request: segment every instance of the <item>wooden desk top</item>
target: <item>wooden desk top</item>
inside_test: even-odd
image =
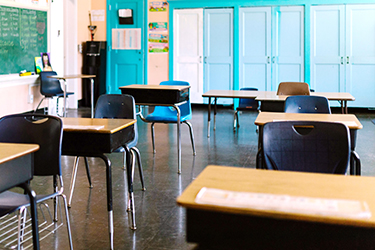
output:
[[[323,96],[332,101],[340,100],[347,101],[354,101],[355,99],[350,93],[332,92],[311,92],[310,95],[313,96]],[[259,93],[256,98],[256,100],[261,101],[285,101],[288,96],[289,95],[276,95],[276,91],[259,91]]]
[[[114,119],[92,118],[61,118],[63,122],[63,130],[69,132],[78,132],[103,133],[112,134],[122,129],[135,124],[137,120],[133,119]]]
[[[345,225],[349,225],[375,228],[375,177],[352,176],[281,171],[263,170],[243,168],[216,166],[208,166],[184,191],[177,199],[177,203],[182,206],[188,208],[248,215],[262,216],[279,219],[289,219]],[[367,202],[370,211],[372,215],[369,219],[349,218],[345,218],[333,216],[324,216],[308,214],[299,214],[295,213],[266,210],[259,210],[248,208],[239,208],[208,205],[195,203],[195,198],[202,187],[214,188],[233,191],[246,192],[267,193],[280,195],[285,194],[295,196],[300,196],[318,198],[358,200],[356,201]]]
[[[28,154],[36,151],[39,149],[39,145],[35,144],[31,144],[11,143],[0,143],[0,164],[1,164],[19,157],[21,157]]]
[[[119,87],[120,91],[122,89],[131,89],[148,90],[177,90],[179,91],[190,88],[192,86],[182,85],[145,85],[133,84],[131,85],[130,85]]]
[[[339,122],[344,124],[350,129],[362,129],[363,127],[355,115],[351,114],[325,114],[303,113],[295,113],[273,112],[260,112],[257,117],[255,121],[255,125],[261,126],[268,122],[281,121],[310,121],[333,122]]]
[[[71,79],[84,78],[94,78],[97,76],[95,75],[89,75],[78,74],[74,75],[67,75],[57,76],[59,75],[46,76],[49,78],[53,78],[61,80]]]
[[[252,98],[250,99],[256,98],[259,94],[265,92],[263,91],[258,91],[232,90],[209,90],[209,91],[204,93],[202,96],[203,97],[212,97],[231,98]]]

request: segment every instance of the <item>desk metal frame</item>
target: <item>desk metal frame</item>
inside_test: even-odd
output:
[[[217,98],[244,98],[253,99],[263,102],[261,101],[283,102],[288,96],[280,96],[276,95],[276,92],[272,91],[262,91],[228,90],[210,90],[202,95],[202,97],[209,97],[208,106],[208,123],[207,127],[208,131],[207,133],[207,137],[210,137],[210,132],[211,110],[211,104],[212,106],[211,98],[214,98],[214,125],[213,129],[216,130]],[[347,101],[355,101],[354,97],[347,93],[341,93],[319,92],[312,92],[311,95],[316,96],[325,96],[329,100],[333,101],[337,101],[340,103],[342,112],[344,114],[348,114]]]
[[[64,94],[63,99],[64,97],[64,102],[63,117],[66,117],[66,101],[67,85],[66,80],[69,79],[80,79],[89,78],[91,83],[91,118],[94,118],[94,77],[95,79],[96,75],[64,75],[62,76],[49,76],[47,77],[52,78],[65,81],[64,82]]]
[[[126,165],[128,166],[126,169],[130,210],[131,224],[132,229],[136,229],[135,220],[135,215],[134,200],[132,176],[131,157],[130,149],[126,145],[125,137],[122,135],[133,128],[131,126],[137,121],[132,119],[125,119],[130,121],[124,127],[112,132],[102,132],[99,130],[84,130],[86,129],[78,130],[64,129],[62,145],[62,155],[77,156],[76,159],[81,156],[84,157],[97,157],[102,159],[106,166],[106,179],[107,203],[110,244],[110,249],[114,249],[113,242],[114,233],[113,220],[112,191],[112,181],[111,162],[105,154],[107,153],[111,153],[122,145],[126,152]],[[71,119],[83,119],[104,121],[107,120],[118,121],[121,119],[101,119],[79,118],[63,118],[63,123],[71,125],[73,123],[68,121]],[[96,126],[101,124],[92,124]]]

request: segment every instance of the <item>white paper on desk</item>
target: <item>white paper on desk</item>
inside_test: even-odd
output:
[[[286,212],[290,212],[306,214],[311,214],[329,216],[335,216],[353,218],[371,218],[371,213],[366,202],[363,202],[355,200],[333,199],[318,198],[271,194],[263,193],[241,192],[237,192],[203,187],[196,197],[195,202],[201,204],[216,205],[220,206],[244,208],[251,208],[261,210],[272,210]]]
[[[85,130],[98,130],[104,128],[104,125],[63,125],[63,129],[68,129]]]

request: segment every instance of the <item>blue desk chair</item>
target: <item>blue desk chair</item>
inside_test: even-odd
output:
[[[0,142],[23,143],[29,143],[38,144],[40,148],[34,154],[34,176],[53,177],[53,185],[47,190],[46,194],[40,194],[36,195],[36,202],[41,203],[54,198],[54,215],[51,219],[51,223],[39,229],[40,234],[42,231],[47,234],[44,237],[55,232],[62,224],[55,224],[58,220],[57,215],[57,198],[62,197],[64,204],[67,230],[69,239],[70,249],[73,249],[70,227],[69,214],[65,195],[63,193],[64,189],[61,168],[61,162],[62,126],[62,122],[59,117],[37,114],[19,114],[2,117],[0,120]],[[10,211],[25,211],[24,208],[30,205],[29,199],[28,195],[7,191],[0,194],[0,210],[8,209]],[[24,217],[19,212],[19,220]],[[19,230],[19,237],[23,234]]]
[[[331,112],[329,102],[327,98],[322,96],[295,95],[297,96],[290,96],[286,98],[285,103],[284,109],[285,113],[318,113],[331,114]]]
[[[259,102],[254,99],[244,98],[240,98],[239,101],[239,105],[236,109],[234,114],[234,118],[233,129],[235,132],[237,126],[238,129],[240,127],[239,120],[239,112],[242,111],[251,111],[258,110],[259,106]],[[244,87],[246,88],[242,88],[239,90],[250,91],[258,91],[258,89],[256,88],[250,88]]]
[[[40,93],[44,96],[39,103],[36,108],[35,111],[36,112],[43,101],[44,99],[49,98],[55,97],[62,98],[64,97],[64,92],[62,88],[59,80],[47,77],[50,76],[57,75],[57,73],[53,71],[42,71],[44,72],[40,72]],[[72,95],[75,93],[71,92],[66,92],[66,96]]]
[[[262,147],[262,158],[264,162],[264,168],[272,170],[298,171],[323,173],[342,174],[346,174],[350,156],[350,136],[348,127],[340,123],[304,121],[285,121],[281,122],[274,122],[266,123],[263,128]]]
[[[177,123],[177,111],[172,107],[159,106],[155,106],[155,108],[153,112],[147,115],[144,119],[146,122],[150,122],[151,124],[152,145],[154,154],[156,153],[155,147],[154,128],[154,123]],[[189,128],[192,147],[193,151],[193,155],[196,155],[194,139],[193,133],[193,129],[191,123],[186,120],[192,119],[192,113],[190,99],[186,103],[179,106],[181,114],[180,121],[181,123],[185,123]],[[191,85],[187,82],[183,81],[164,81],[159,84],[162,85],[184,85],[182,86]]]

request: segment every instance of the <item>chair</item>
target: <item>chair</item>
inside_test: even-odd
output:
[[[56,225],[57,217],[57,197],[62,197],[64,203],[67,228],[70,246],[70,249],[73,249],[70,227],[69,214],[65,195],[63,193],[63,182],[61,170],[61,155],[62,131],[62,121],[57,117],[38,114],[18,114],[6,116],[0,119],[0,142],[21,143],[29,143],[38,144],[40,148],[34,155],[34,176],[53,177],[53,185],[51,188],[54,192],[36,196],[36,203],[42,203],[50,199],[54,199],[54,217],[52,223],[47,225],[49,232],[47,235],[52,233],[63,224]],[[10,211],[23,210],[23,208],[29,206],[29,200],[28,195],[7,191],[0,194],[0,210],[7,209]],[[42,228],[38,230],[42,233]],[[19,220],[22,218],[19,215]]]
[[[39,249],[39,239],[38,224],[36,206],[36,196],[34,191],[30,187],[28,183],[33,177],[32,165],[28,166],[24,166],[24,163],[32,163],[32,157],[29,162],[19,157],[19,158],[11,160],[11,162],[3,162],[1,170],[2,170],[2,174],[0,176],[0,193],[1,193],[15,187],[19,187],[23,189],[25,194],[27,194],[30,202],[31,212],[31,217],[33,240],[33,249]],[[1,240],[2,246],[6,247],[16,242],[19,247],[20,245],[20,237],[17,237],[17,240],[6,242],[9,238],[6,236],[8,232],[9,224],[5,225],[1,222]],[[12,207],[0,207],[0,216],[1,218],[5,217],[11,213],[12,213],[16,210]],[[21,228],[24,224],[18,224],[18,229],[21,233]],[[27,210],[23,208],[20,214],[24,214]]]
[[[277,94],[278,95],[310,95],[310,91],[309,86],[307,83],[303,82],[281,82],[278,87]]]
[[[154,123],[177,123],[177,111],[172,107],[159,106],[155,106],[155,108],[153,112],[147,115],[144,119],[145,122],[151,122],[151,131],[152,139],[153,153],[156,153],[155,147],[154,128]],[[181,123],[185,123],[189,128],[192,147],[193,151],[193,155],[196,155],[194,139],[193,130],[191,123],[186,120],[192,119],[192,113],[190,99],[184,104],[179,107],[181,113],[180,120]],[[191,85],[187,82],[183,81],[164,81],[159,84],[162,85],[184,85],[182,86]]]
[[[129,95],[113,94],[106,94],[100,96],[97,101],[95,111],[94,118],[109,118],[136,119],[136,115],[135,102],[133,97]],[[137,123],[135,123],[132,130],[130,134],[125,134],[128,138],[126,145],[130,150],[132,157],[132,179],[133,179],[135,163],[135,158],[137,158],[139,172],[143,191],[146,190],[144,183],[144,179],[140,153],[136,146],[138,139],[138,134]],[[79,159],[80,158],[76,157],[71,181],[70,194],[68,203],[70,207],[73,194]],[[124,155],[123,165],[125,170],[126,163],[125,156],[126,151],[125,150],[124,145],[113,152],[122,152]],[[91,180],[89,168],[88,163],[85,156],[85,161],[86,169],[90,187],[91,187]]]
[[[274,122],[266,123],[263,128],[262,147],[262,151],[263,167],[267,169],[276,170],[298,171],[324,173],[345,174],[348,166],[350,154],[350,138],[349,129],[343,124],[339,123],[304,121],[284,121],[282,122]]]
[[[239,111],[249,111],[258,110],[259,106],[259,102],[254,99],[244,98],[240,98],[239,101],[239,105],[236,109],[234,115],[234,119],[233,128],[235,132],[237,126],[238,129],[240,127],[239,120]],[[256,88],[242,88],[239,90],[248,91],[258,91],[258,89]]]
[[[296,95],[298,96],[288,96],[285,101],[285,104],[284,109],[285,113],[320,113],[331,114],[331,112],[328,99],[326,97],[320,96],[319,96],[318,96]]]
[[[56,79],[50,78],[47,77],[50,76],[57,75],[56,72],[52,71],[42,71],[44,72],[40,72],[40,93],[44,96],[39,103],[36,108],[35,111],[36,112],[44,99],[48,98],[57,97],[59,98],[64,97],[64,92],[62,88],[61,89],[60,81]],[[75,93],[71,92],[66,92],[66,96],[72,95]]]

